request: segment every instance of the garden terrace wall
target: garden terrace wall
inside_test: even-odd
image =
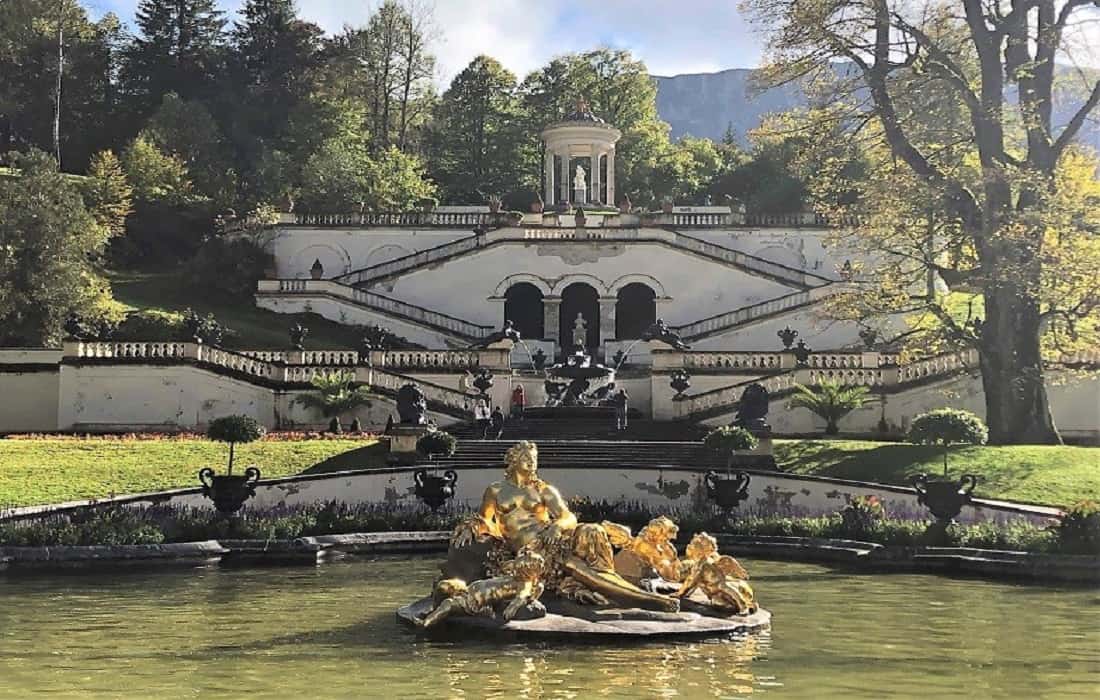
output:
[[[871,483],[750,470],[749,498],[737,512],[754,515],[820,516],[837,512],[854,496],[873,495],[882,500],[891,518],[922,519],[930,517],[912,489]],[[539,475],[557,486],[565,498],[582,497],[597,501],[642,503],[654,510],[670,511],[705,508],[703,472],[689,468],[671,466],[663,469],[543,467]],[[261,509],[336,501],[352,504],[416,505],[412,467],[398,467],[266,480],[259,483],[249,507]],[[1036,523],[1047,523],[1061,513],[1056,508],[975,498],[974,503],[963,508],[959,521],[974,522],[1023,518]],[[486,486],[502,477],[502,465],[459,469],[453,507],[472,509],[479,505]],[[161,503],[180,506],[205,508],[212,507],[197,488],[100,500],[98,504],[111,502],[134,505]],[[84,503],[47,507],[25,508],[9,511],[6,517],[26,517],[37,514],[78,509],[92,504]]]

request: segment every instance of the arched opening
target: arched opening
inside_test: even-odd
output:
[[[656,293],[646,284],[635,282],[624,286],[618,291],[616,306],[616,340],[631,340],[640,338],[646,329],[650,327],[656,320]]]
[[[520,282],[509,287],[505,294],[504,315],[504,320],[511,320],[523,339],[542,339],[545,335],[544,328],[543,292],[537,287],[528,282]]]
[[[593,349],[599,345],[600,327],[599,299],[597,291],[589,284],[578,282],[569,285],[563,290],[560,310],[559,331],[559,343],[564,352],[572,351],[574,343],[574,334],[578,314],[580,314],[586,324],[586,349]]]

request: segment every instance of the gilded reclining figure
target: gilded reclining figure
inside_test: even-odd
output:
[[[688,596],[696,589],[700,589],[707,597],[710,606],[740,614],[756,612],[757,608],[753,590],[747,582],[749,574],[734,557],[719,554],[716,539],[706,533],[697,533],[686,548],[683,564],[684,577],[680,589],[675,595],[682,598]]]
[[[678,598],[646,592],[625,579],[615,571],[614,553],[608,527],[617,535],[612,524],[579,523],[558,490],[538,477],[537,447],[533,442],[521,441],[507,451],[505,479],[491,484],[484,493],[479,512],[459,524],[451,538],[452,553],[461,552],[479,544],[490,544],[488,574],[493,577],[505,560],[525,549],[539,554],[546,560],[546,570],[543,580],[546,589],[581,603],[598,604],[614,603],[628,606],[672,612],[679,610]]]

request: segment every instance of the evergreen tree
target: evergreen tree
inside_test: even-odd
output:
[[[136,11],[135,22],[140,32],[126,52],[125,82],[139,118],[146,116],[158,107],[166,94],[173,91],[187,100],[211,95],[223,61],[225,14],[216,9],[216,0],[141,0]]]

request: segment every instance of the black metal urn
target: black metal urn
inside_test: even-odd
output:
[[[685,370],[677,370],[670,375],[670,386],[676,393],[677,398],[681,396],[691,387],[690,376]]]
[[[740,471],[722,474],[716,471],[709,471],[705,476],[705,482],[708,498],[721,508],[727,514],[748,498],[748,488],[751,478],[746,472]]]
[[[415,495],[419,498],[435,512],[439,510],[446,502],[454,496],[457,479],[457,473],[453,470],[446,470],[442,476],[435,474],[430,474],[428,468],[421,468],[414,472]]]
[[[256,467],[248,467],[242,475],[216,475],[213,469],[208,467],[201,469],[198,475],[201,483],[203,495],[213,501],[216,509],[221,515],[228,518],[234,516],[243,506],[246,501],[255,495],[255,486],[261,477],[261,471]]]
[[[486,396],[487,392],[494,386],[494,376],[491,370],[484,368],[480,368],[474,378],[472,385],[480,392],[481,396]]]
[[[925,474],[920,474],[912,477],[911,482],[918,495],[918,502],[928,508],[941,523],[948,523],[958,516],[964,506],[972,501],[972,492],[978,483],[978,477],[971,474],[963,475],[959,480],[934,479]]]

